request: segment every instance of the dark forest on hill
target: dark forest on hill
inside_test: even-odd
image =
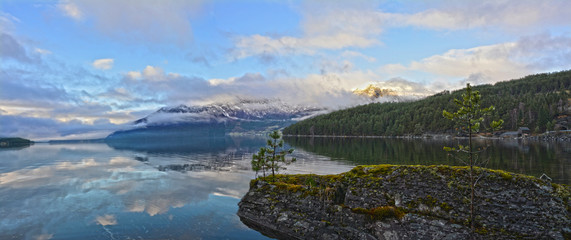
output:
[[[372,103],[330,113],[301,121],[282,130],[287,135],[324,135],[347,136],[384,136],[417,135],[428,133],[455,133],[455,126],[453,122],[442,117],[442,109],[453,110],[457,109],[452,99],[459,98],[464,90],[444,91],[421,100],[408,102]],[[521,127],[527,127],[534,133],[540,133],[553,130],[565,130],[569,128],[568,122],[571,114],[571,70],[531,75],[520,79],[501,82],[491,85],[478,85],[473,88],[481,92],[483,108],[494,104],[496,110],[491,117],[495,119],[504,119],[503,131],[514,131]]]

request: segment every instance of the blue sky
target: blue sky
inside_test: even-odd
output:
[[[4,0],[0,5],[0,136],[20,136],[39,140],[46,139],[100,137],[163,106],[214,102],[232,96],[259,98],[279,98],[297,104],[341,108],[361,103],[351,92],[372,83],[408,95],[424,96],[447,89],[457,89],[469,82],[473,84],[495,83],[536,73],[571,69],[571,2],[566,0],[420,1],[163,1],[138,0],[16,1]]]

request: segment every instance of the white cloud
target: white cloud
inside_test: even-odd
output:
[[[387,74],[394,75],[398,75],[401,73],[405,72],[407,69],[407,67],[401,64],[387,64],[380,67],[380,71]]]
[[[174,73],[170,73],[166,74],[164,70],[160,67],[148,65],[141,71],[131,71],[127,72],[124,76],[129,80],[141,80],[147,82],[163,82],[171,80],[180,77],[180,74]]]
[[[14,23],[19,23],[21,22],[20,19],[19,19],[12,15],[11,14],[0,11],[0,32],[11,32],[14,28]]]
[[[332,1],[325,4],[320,1],[306,2],[302,4],[301,13],[303,17],[301,24],[304,34],[308,36],[330,35],[334,35],[341,32],[354,35],[367,36],[378,35],[384,30],[382,24],[383,18],[381,12],[375,10],[377,4],[373,2],[364,2],[354,1],[350,2]]]
[[[116,225],[117,223],[116,217],[113,215],[108,214],[101,216],[97,216],[96,218],[96,222],[101,225],[104,226],[112,225]]]
[[[11,34],[0,32],[0,42],[2,46],[2,50],[0,52],[0,58],[11,59],[24,63],[37,63],[38,59],[36,59],[29,55],[27,51],[25,46],[21,44],[21,42],[15,38]]]
[[[481,27],[499,27],[501,30],[509,32],[517,32],[541,29],[544,24],[563,25],[571,21],[571,15],[567,13],[571,6],[571,1],[550,0],[544,1],[522,0],[505,0],[503,1],[491,0],[484,1],[480,0],[468,0],[466,1],[449,1],[431,2],[426,5],[430,8],[424,11],[410,14],[388,14],[386,19],[397,25],[409,25],[433,29],[443,29],[450,30],[467,29]]]
[[[223,84],[229,85],[230,84],[249,84],[257,82],[261,82],[265,81],[265,77],[259,73],[247,73],[240,77],[231,77],[227,79],[209,79],[208,82],[211,86],[215,86]]]
[[[445,84],[440,80],[433,83],[441,87],[455,87],[457,83],[468,81],[479,84],[508,80],[539,72],[546,72],[562,70],[571,68],[571,37],[565,36],[552,36],[548,34],[542,34],[522,38],[518,41],[502,43],[465,49],[454,49],[416,61],[412,61],[408,66],[397,64],[389,64],[381,67],[381,71],[390,74],[405,74],[409,71],[417,71],[429,73],[440,78],[452,80],[454,84]]]
[[[53,234],[42,234],[34,236],[34,239],[39,240],[48,240],[53,238]]]
[[[112,68],[114,63],[114,59],[108,58],[104,59],[98,59],[94,61],[93,60],[92,66],[97,69],[104,70],[108,70]]]
[[[39,54],[43,55],[47,55],[52,54],[52,52],[48,50],[39,48],[35,48],[34,51]]]
[[[142,76],[141,72],[135,71],[130,71],[125,74],[127,78],[131,79],[132,80],[136,80],[141,78]]]
[[[257,34],[246,36],[239,36],[234,38],[235,47],[231,53],[232,57],[239,59],[253,56],[276,55],[313,55],[319,50],[325,49],[336,50],[352,47],[364,48],[380,44],[376,37],[382,32],[382,16],[378,13],[361,7],[357,9],[331,7],[323,9],[325,7],[321,6],[309,6],[302,10],[303,21],[301,23],[301,27],[303,31],[300,36],[293,36],[271,37]]]
[[[234,77],[230,77],[232,78],[224,79],[220,79],[216,78],[210,79],[208,81],[211,86],[216,86],[222,84],[230,84],[234,82],[236,78]]]
[[[379,78],[375,73],[368,71],[364,72],[360,71],[347,71],[345,72],[332,72],[325,74],[310,74],[303,77],[280,77],[272,79],[267,79],[262,75],[258,73],[250,73],[238,78],[218,79],[213,79],[209,80],[209,85],[204,88],[208,95],[202,95],[201,98],[210,98],[215,95],[218,98],[229,95],[260,98],[279,98],[290,103],[334,108],[338,108],[342,106],[351,106],[360,103],[364,103],[362,99],[352,94],[351,89]]]
[[[259,55],[298,55],[296,54],[313,55],[318,49],[331,49],[335,50],[350,47],[367,47],[380,43],[376,40],[361,36],[345,33],[339,33],[332,35],[308,36],[300,38],[287,36],[278,38],[274,38],[260,35],[240,36],[235,38],[235,48],[232,52],[232,57],[239,59]]]
[[[441,55],[436,55],[423,59],[420,61],[415,61],[410,64],[410,69],[415,70],[420,70],[446,76],[461,77],[466,77],[475,73],[482,73],[489,76],[493,76],[499,78],[498,80],[503,80],[515,74],[525,74],[526,70],[525,65],[510,58],[518,45],[515,43],[503,43],[493,45],[477,47],[468,49],[456,49],[450,50]]]
[[[361,58],[366,60],[370,62],[375,62],[376,60],[376,58],[368,56],[360,52],[345,50],[341,55],[342,57],[349,58]]]
[[[75,20],[92,20],[93,26],[102,33],[112,38],[130,43],[174,43],[180,46],[185,46],[191,42],[192,38],[192,29],[189,19],[201,9],[202,1],[189,1],[175,0],[166,2],[142,0],[144,1],[134,0],[108,1],[92,0],[71,1],[62,0],[58,6],[65,15]]]
[[[66,15],[76,20],[81,20],[83,17],[83,13],[75,3],[70,1],[63,1],[58,4],[59,9]]]
[[[342,2],[333,2],[327,5],[319,1],[305,3],[299,8],[302,16],[301,26],[302,32],[297,36],[286,36],[272,37],[258,34],[234,37],[234,48],[231,52],[231,57],[238,59],[254,56],[297,55],[316,55],[320,49],[335,50],[350,48],[365,48],[381,44],[379,37],[387,28],[398,28],[410,26],[438,30],[459,30],[481,28],[499,30],[504,33],[531,34],[539,30],[544,30],[545,25],[564,25],[571,21],[571,14],[567,14],[571,6],[571,1],[563,1],[555,0],[547,1],[515,0],[495,1],[470,0],[466,1],[446,1],[416,2],[404,3],[412,9],[417,5],[422,5],[425,10],[411,13],[392,13],[377,9],[374,3],[357,1],[352,3]]]
[[[155,67],[148,65],[150,66],[146,66],[144,70],[143,68],[142,74],[145,79],[152,81],[162,81],[167,80],[167,76],[165,74],[163,69],[159,67]]]

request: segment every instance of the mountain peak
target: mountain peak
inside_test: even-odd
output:
[[[354,89],[353,93],[360,96],[365,96],[370,98],[374,100],[375,99],[388,96],[398,96],[397,92],[391,89],[384,89],[377,86],[373,84],[369,84],[366,88],[362,89]]]

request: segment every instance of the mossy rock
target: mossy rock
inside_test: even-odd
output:
[[[470,204],[469,167],[438,165],[427,166],[419,165],[385,165],[360,165],[347,172],[333,175],[321,175],[307,174],[266,176],[252,181],[250,191],[241,201],[238,215],[246,220],[247,224],[254,227],[263,222],[266,230],[269,222],[273,231],[284,231],[290,234],[288,238],[321,238],[335,236],[343,238],[378,238],[386,232],[394,233],[402,238],[433,238],[433,234],[443,237],[468,238],[471,231],[469,225]],[[567,185],[551,183],[534,177],[497,170],[473,167],[474,174],[480,178],[475,206],[476,212],[476,238],[493,239],[532,238],[564,239],[571,234],[569,214],[571,198],[571,188]],[[289,217],[287,221],[278,221],[274,213],[287,213]],[[294,224],[296,232],[287,232]],[[263,221],[260,216],[268,217]],[[272,199],[262,200],[266,196]]]

